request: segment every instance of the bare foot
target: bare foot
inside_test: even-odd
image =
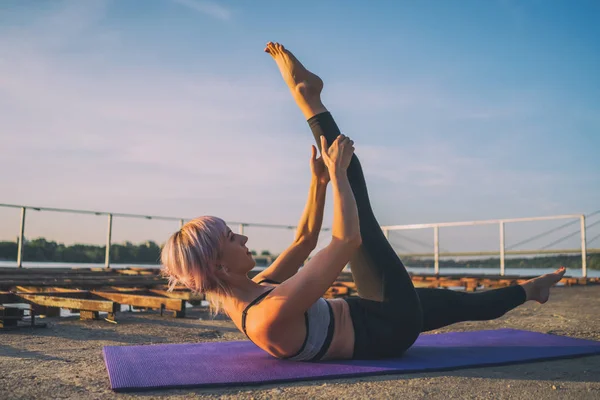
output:
[[[281,44],[268,42],[264,51],[270,54],[276,62],[282,75],[284,80],[288,86],[296,100],[301,100],[314,103],[316,100],[320,105],[320,94],[323,88],[323,81],[316,75],[307,70],[296,58],[291,52],[286,49]]]
[[[566,267],[562,267],[552,273],[541,276],[527,281],[521,285],[524,289],[526,293],[526,300],[534,300],[542,304],[548,301],[550,288],[560,281],[566,272]]]

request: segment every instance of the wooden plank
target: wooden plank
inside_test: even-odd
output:
[[[335,287],[330,287],[326,292],[323,297],[328,298],[332,298],[344,296],[349,294],[349,289],[346,287],[337,287],[333,286]]]
[[[86,310],[80,310],[80,320],[99,320],[99,313],[98,311]]]
[[[167,279],[161,277],[153,274],[145,275],[139,275],[101,274],[45,274],[41,273],[37,274],[22,274],[16,273],[14,274],[5,274],[0,277],[0,281],[19,280],[27,280],[34,279],[39,280],[43,279],[66,280],[72,279],[83,280],[94,280],[103,279],[124,280],[122,281],[133,280],[147,279],[152,280],[163,280],[167,283]]]
[[[83,293],[81,292],[87,293],[87,290],[75,289],[71,288],[53,287],[48,287],[26,286],[18,286],[15,288],[17,292],[30,293],[67,293],[65,294],[72,293]]]
[[[197,295],[192,293],[190,290],[184,291],[179,290],[170,292],[166,290],[156,289],[148,289],[148,292],[154,293],[159,295],[176,299],[189,300],[194,301],[198,301],[205,300],[205,295],[201,294]]]
[[[28,294],[20,293],[16,295],[26,301],[42,306],[57,307],[71,309],[94,311],[99,311],[111,313],[118,312],[119,304],[112,301],[99,300],[79,299],[66,297],[52,296],[37,294]]]
[[[20,276],[82,276],[108,277],[127,276],[160,276],[160,269],[108,269],[102,268],[88,269],[66,268],[12,268],[0,267],[0,277],[3,277],[11,275]]]
[[[190,290],[179,284],[173,292],[168,291],[168,281],[159,274],[159,269],[147,268],[108,269],[104,268],[52,268],[25,268],[21,269],[2,267],[0,271],[0,290],[8,290],[31,293],[43,293],[48,296],[59,297],[62,302],[65,298],[85,300],[94,300],[89,298],[89,291],[112,293],[111,298],[116,299],[115,294],[143,296],[139,298],[131,297],[133,305],[144,308],[154,308],[158,303],[155,295],[175,300],[200,301],[204,299],[203,295],[192,294]],[[475,290],[480,287],[489,288],[503,287],[518,284],[533,277],[526,276],[474,275],[448,274],[411,274],[411,278],[415,287],[461,287],[467,290]],[[356,287],[350,272],[342,272],[326,295],[336,297],[342,297],[356,294]],[[584,278],[568,277],[560,281],[568,286],[600,283],[600,278]],[[0,299],[4,302],[21,302],[21,298],[7,292],[0,292]],[[252,271],[247,275],[252,278],[259,271]],[[118,297],[123,302],[127,297]],[[145,301],[143,295],[148,297]]]
[[[101,279],[87,280],[69,279],[65,280],[45,279],[42,280],[36,279],[12,281],[14,280],[0,280],[0,290],[5,290],[20,286],[57,286],[83,289],[87,289],[118,285],[119,286],[142,287],[153,287],[157,285],[163,285],[165,280],[153,278],[147,278],[131,277],[135,279]]]
[[[464,286],[464,284],[462,280],[458,279],[441,279],[435,282],[440,286],[445,287],[457,287]]]
[[[350,288],[348,289],[356,290],[356,284],[353,282],[349,282],[341,281],[343,282],[337,281],[333,284],[340,286],[344,286]]]
[[[117,270],[117,273],[123,275],[158,275],[158,271],[154,272],[155,271],[145,270],[136,270],[129,269],[125,270]]]
[[[11,274],[17,273],[20,274],[78,274],[82,275],[87,274],[87,275],[100,274],[117,274],[110,270],[98,271],[94,271],[87,269],[61,268],[4,268],[0,267],[0,275]]]
[[[126,304],[138,307],[160,309],[164,305],[165,309],[173,311],[182,311],[185,307],[185,300],[143,295],[133,294],[127,294],[111,292],[97,291],[91,291],[95,295],[122,304]]]
[[[417,288],[438,288],[440,287],[438,282],[418,281],[417,282],[413,282],[413,286]]]
[[[113,269],[105,269],[103,268],[99,269],[85,268],[32,268],[0,267],[0,276],[8,274],[18,273],[19,274],[77,274],[84,275],[104,274],[117,275],[118,273]]]
[[[90,299],[90,291],[84,290],[80,290],[68,291],[62,290],[64,291],[53,291],[31,292],[13,292],[17,295],[24,294],[29,294],[50,296],[60,298],[86,299]]]

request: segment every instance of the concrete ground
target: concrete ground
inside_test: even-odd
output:
[[[101,351],[104,345],[126,345],[241,340],[245,339],[228,320],[209,320],[203,309],[193,309],[184,320],[168,316],[161,317],[157,312],[131,313],[117,313],[117,324],[102,321],[79,321],[77,317],[44,319],[49,327],[32,330],[28,329],[0,333],[0,399],[11,399],[177,399],[213,398],[234,399],[397,399],[453,399],[600,399],[600,356],[496,367],[477,368],[441,372],[330,380],[219,389],[165,390],[125,394],[118,394],[111,391]],[[462,331],[508,327],[596,340],[600,340],[600,286],[553,288],[549,302],[544,305],[529,303],[514,310],[498,320],[486,322],[461,323],[438,331]]]

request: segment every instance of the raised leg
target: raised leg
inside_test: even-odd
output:
[[[367,299],[396,305],[407,314],[407,325],[420,325],[420,311],[419,300],[409,275],[401,261],[383,233],[371,207],[363,172],[358,158],[354,154],[347,173],[357,203],[362,241],[362,245],[352,258],[350,264],[354,280],[360,296]],[[322,80],[303,66],[292,53],[279,44],[269,43],[265,49],[274,59],[299,108],[307,119],[318,146],[320,147],[319,136],[324,135],[328,143],[332,143],[340,133],[338,126],[323,104],[320,96],[323,86]]]

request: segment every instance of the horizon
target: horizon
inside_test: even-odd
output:
[[[353,138],[366,178],[374,211],[381,225],[396,225],[592,213],[600,209],[600,75],[600,53],[597,48],[599,6],[598,2],[466,1],[459,6],[440,1],[378,5],[310,2],[279,4],[185,0],[119,1],[5,1],[0,16],[0,77],[0,102],[5,112],[0,122],[1,203],[154,215],[217,215],[227,221],[296,225],[304,207],[310,176],[309,161],[312,136],[264,46],[267,41],[280,41],[325,82],[323,98],[344,133]],[[25,237],[43,237],[54,242],[104,244],[106,235],[106,217],[28,211]],[[113,243],[153,241],[163,244],[178,222],[113,219]],[[459,250],[497,247],[497,226],[483,228],[443,230],[442,246]],[[249,245],[257,250],[281,251],[294,235],[248,227]],[[20,213],[0,207],[0,242],[18,237]],[[507,231],[507,243],[518,241],[564,223],[523,224]],[[432,243],[430,230],[404,235],[410,239]],[[328,195],[323,226],[331,225],[332,203]],[[394,237],[399,247],[411,248],[402,235]],[[587,234],[590,239],[600,232],[596,224]],[[577,247],[577,235],[565,243]]]

